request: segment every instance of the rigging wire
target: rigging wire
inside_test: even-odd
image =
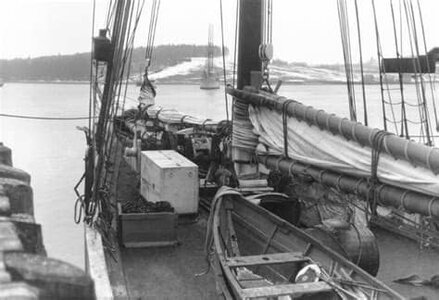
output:
[[[384,97],[383,78],[381,60],[380,40],[379,35],[378,26],[376,13],[375,2],[374,0],[371,0],[373,10],[374,22],[375,26],[376,44],[377,51],[378,65],[379,70],[380,88],[381,98],[382,102],[383,122],[383,127],[385,131],[387,131],[386,112],[384,104]]]
[[[32,116],[24,115],[10,114],[0,113],[0,117],[18,118],[23,119],[42,120],[50,120],[63,121],[82,120],[89,120],[94,118],[92,117],[60,117],[40,116]]]
[[[430,89],[431,89],[431,95],[432,99],[433,109],[436,125],[436,131],[438,131],[439,133],[439,120],[437,111],[435,95],[436,95],[435,88],[435,83],[434,85],[435,80],[432,77],[430,71],[430,65],[428,53],[428,49],[427,47],[425,30],[424,25],[422,12],[419,0],[417,0],[417,4],[419,13],[419,16],[422,33],[423,42],[424,46],[424,50],[426,54],[428,73]]]
[[[139,110],[154,103],[156,94],[155,88],[151,82],[148,77],[148,71],[151,64],[157,23],[160,4],[160,0],[153,0],[152,7],[150,17],[150,21],[148,29],[147,43],[145,51],[145,62],[146,60],[143,76],[143,81],[139,93],[138,100],[139,106]]]
[[[226,72],[225,53],[224,37],[223,18],[223,4],[222,0],[220,0],[220,13],[221,33],[222,58],[223,68],[223,74],[224,88],[225,104],[226,116],[226,120],[229,121],[229,105],[228,98],[226,90],[227,81]]]
[[[88,127],[89,131],[90,131],[92,127],[92,123],[91,119],[92,115],[92,105],[93,91],[92,87],[93,81],[92,82],[93,72],[93,66],[94,46],[93,40],[95,24],[96,6],[96,0],[93,0],[92,18],[91,43],[90,65],[90,69],[89,78],[90,82],[89,93],[89,118]]]
[[[106,29],[109,34],[112,35],[111,29],[112,23],[114,20],[114,18],[116,10],[117,5],[117,1],[110,0],[110,1],[107,12],[106,23]]]
[[[151,62],[152,57],[156,31],[156,28],[158,19],[158,15],[160,4],[160,0],[154,0],[152,6],[150,21],[148,33],[147,44],[145,56],[145,58],[147,61],[147,67],[149,67]]]
[[[133,29],[131,32],[132,19],[134,11],[134,6],[132,10],[131,8],[128,24],[128,33],[125,43],[126,47],[124,51],[122,62],[122,67],[120,77],[120,82],[118,92],[115,96],[117,99],[115,103],[112,108],[111,115],[117,115],[120,108],[121,108],[123,112],[125,104],[125,98],[127,93],[128,85],[131,69],[131,62],[133,49],[134,39],[139,22],[140,16],[145,2],[144,0],[141,2],[137,2],[137,5]],[[120,144],[116,144],[115,150],[112,146],[114,141],[115,135],[112,131],[108,149],[106,156],[111,157],[113,153],[118,151]],[[122,107],[120,105],[120,99],[122,95],[123,102]],[[122,85],[125,85],[124,91],[122,94]],[[125,82],[123,82],[124,73],[126,73],[125,78]],[[117,172],[113,172],[113,176],[117,176]],[[104,181],[105,185],[107,181],[107,177]],[[127,72],[124,71],[127,66]]]
[[[401,55],[399,49],[398,42],[398,38],[397,34],[395,16],[394,11],[393,0],[390,1],[390,6],[392,18],[394,38],[395,46],[396,56],[398,63],[398,75],[399,87],[401,99],[400,106],[401,104],[401,127],[400,132],[401,132],[400,136],[406,137],[406,139],[410,139],[409,131],[407,121],[407,116],[405,104],[404,88],[403,81],[403,76],[401,70]],[[402,46],[402,40],[401,42],[401,48]]]
[[[274,94],[274,92],[270,84],[269,75],[269,70],[268,66],[273,55],[272,36],[272,6],[273,8],[272,0],[263,0],[262,4],[261,13],[262,18],[261,27],[261,43],[259,47],[259,57],[261,61],[261,74],[262,80],[260,88],[269,92]]]
[[[128,12],[131,6],[131,1],[116,1],[117,8],[115,15],[115,19],[113,23],[114,31],[111,36],[111,43],[113,47],[112,61],[109,62],[106,69],[106,77],[105,84],[96,132],[94,136],[96,140],[97,161],[94,174],[93,193],[91,204],[86,212],[88,221],[96,223],[93,219],[96,215],[96,211],[99,207],[100,217],[101,221],[109,220],[112,217],[109,215],[108,190],[108,186],[103,185],[100,179],[108,174],[107,169],[109,166],[105,148],[112,146],[108,144],[107,134],[108,128],[110,108],[113,102],[114,91],[117,87],[119,79],[118,77],[120,69],[121,55],[121,49],[124,43],[124,35],[123,33],[126,29],[126,24],[128,20]]]
[[[353,69],[352,60],[350,39],[349,24],[349,19],[348,15],[347,6],[345,0],[337,0],[338,7],[337,5],[338,10],[340,31],[343,50],[344,63],[345,69],[346,79],[346,83],[348,91],[349,106],[350,116],[351,121],[357,121],[356,107],[355,90]]]
[[[359,52],[360,66],[361,80],[362,86],[363,104],[363,108],[364,124],[368,127],[368,123],[367,104],[365,86],[364,73],[363,61],[362,46],[360,23],[359,15],[358,6],[357,0],[355,0],[355,10],[356,16],[357,30],[358,40]]]
[[[431,146],[432,144],[431,137],[429,116],[425,88],[424,78],[422,74],[421,66],[419,57],[420,57],[417,28],[416,25],[416,21],[414,12],[413,3],[414,2],[410,1],[410,9],[413,27],[413,33],[415,48],[417,56],[417,63],[419,67],[420,76],[420,80],[421,86],[420,85],[422,100],[422,113],[424,114],[425,124],[425,130],[427,141],[427,145]]]
[[[420,68],[419,55],[415,55],[415,35],[415,28],[416,24],[413,24],[414,20],[411,14],[412,12],[410,8],[407,0],[403,0],[406,19],[407,30],[408,34],[411,53],[413,66],[415,73],[414,75],[417,98],[418,105],[417,105],[419,117],[421,121],[420,128],[420,135],[424,137],[422,140],[423,142],[428,144],[428,140],[425,141],[426,132],[425,131],[425,122],[428,122],[425,115],[422,107],[424,102],[422,97],[422,93],[420,89],[420,84],[423,90],[423,83],[422,76]]]
[[[134,39],[137,29],[142,12],[144,7],[145,1],[146,0],[143,0],[141,6],[140,3],[137,7],[136,18],[134,27],[132,35],[131,35],[129,43],[130,47],[130,55],[128,59],[128,69],[127,73],[125,90],[123,98],[122,107],[122,113],[124,112],[125,108],[126,101],[129,97],[127,95],[129,76],[130,78],[131,68],[132,55],[134,48]],[[134,100],[137,104],[137,99],[130,98],[129,100]]]
[[[233,70],[233,78],[232,85],[235,89],[236,87],[235,83],[236,81],[236,69],[237,63],[236,65],[237,57],[237,50],[238,38],[238,34],[239,14],[239,1],[236,1],[236,7],[235,24],[234,43],[234,51]],[[233,115],[232,113],[232,117],[233,119]]]
[[[121,34],[119,33],[117,41],[117,55],[120,59],[115,63],[114,74],[116,75],[114,79],[114,83],[112,91],[112,95],[109,107],[107,113],[107,118],[105,126],[104,137],[105,147],[104,156],[106,161],[108,161],[112,151],[113,139],[114,135],[112,130],[108,130],[111,125],[109,121],[110,117],[114,116],[115,107],[117,107],[119,102],[120,96],[121,86],[122,88],[121,79],[122,79],[126,64],[125,58],[126,52],[126,40],[127,34],[130,30],[133,11],[132,1],[127,1],[125,5],[124,10],[122,22],[122,27]],[[107,179],[106,169],[105,168],[104,179],[104,186],[105,186]]]
[[[382,63],[383,56],[382,55],[382,50],[380,37],[378,24],[375,4],[374,0],[371,1],[372,4],[374,21],[375,28],[376,43],[378,63],[380,86],[381,99],[383,118],[383,127],[385,131],[388,131],[387,124],[388,119],[387,117],[385,103],[385,96],[384,91],[387,90],[387,94],[389,99],[389,102],[392,103],[392,98],[391,97],[389,84],[386,77],[384,79],[385,69]],[[393,120],[396,120],[394,111],[393,104],[390,104],[390,109]],[[398,134],[398,130],[397,125],[393,122],[395,129],[395,133]],[[386,89],[384,88],[384,84],[386,84]]]

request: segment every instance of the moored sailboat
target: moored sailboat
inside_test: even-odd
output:
[[[214,65],[213,61],[214,57],[213,31],[213,26],[211,23],[209,26],[208,40],[207,53],[206,65],[203,71],[200,85],[200,89],[219,89],[220,86],[218,77],[217,76],[214,71]]]

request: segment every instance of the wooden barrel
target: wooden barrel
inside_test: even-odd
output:
[[[367,227],[356,224],[351,224],[350,229],[337,232],[337,238],[340,244],[348,254],[350,260],[359,266],[373,276],[377,275],[379,267],[379,249],[374,234]]]

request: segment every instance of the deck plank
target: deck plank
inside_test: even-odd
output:
[[[215,283],[214,272],[212,271],[203,276],[197,277],[195,275],[204,271],[208,267],[204,250],[205,220],[203,219],[194,224],[178,225],[178,239],[181,243],[179,246],[169,247],[134,249],[123,248],[122,253],[124,271],[129,293],[129,297],[133,299],[139,298],[146,299],[217,299],[217,294]]]

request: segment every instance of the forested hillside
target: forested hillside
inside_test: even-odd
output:
[[[79,53],[71,55],[62,55],[41,57],[24,59],[0,60],[0,78],[6,81],[31,81],[35,80],[50,81],[70,81],[89,80],[90,57],[90,53]],[[192,57],[207,57],[207,46],[189,45],[162,45],[154,48],[153,57],[151,71],[157,71],[180,63],[187,60]],[[145,48],[141,47],[133,50],[133,54],[131,70],[135,73],[139,73],[143,70],[145,61],[144,57],[145,53]],[[221,52],[219,47],[215,47],[214,52],[215,56],[219,56]]]

